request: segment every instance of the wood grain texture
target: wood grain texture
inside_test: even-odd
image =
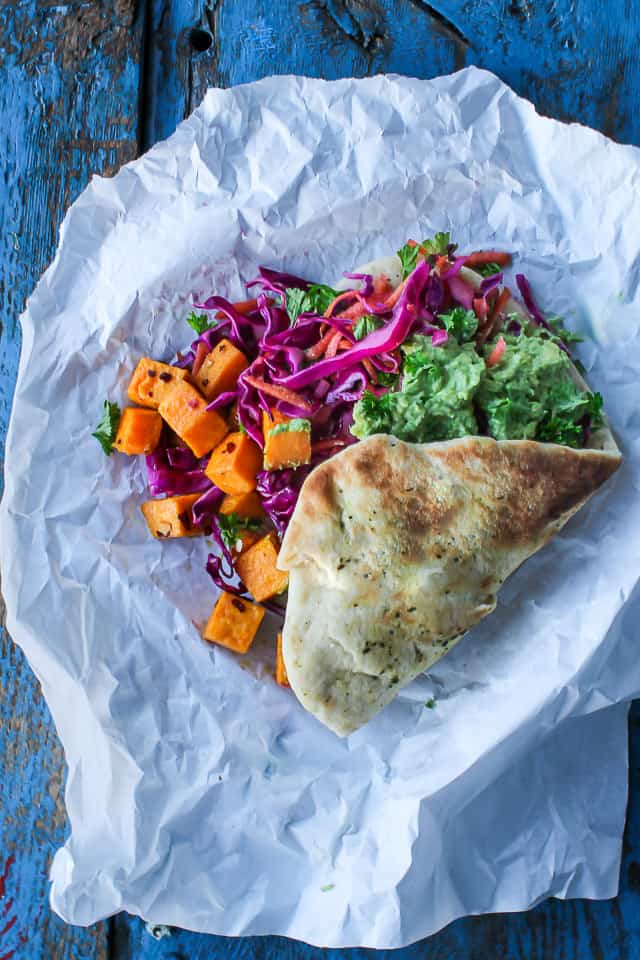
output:
[[[622,141],[640,143],[640,57],[637,46],[640,11],[626,0],[433,0],[139,0],[85,0],[61,5],[52,0],[0,1],[0,403],[0,462],[19,352],[18,312],[53,252],[61,216],[94,172],[108,173],[160,138],[166,137],[199,102],[209,85],[229,86],[272,74],[298,73],[329,78],[393,72],[428,78],[473,63],[493,70],[546,114],[589,124]],[[400,951],[324,951],[280,938],[226,939],[181,932],[161,941],[152,940],[141,921],[123,916],[89,931],[65,927],[48,909],[46,873],[50,857],[64,837],[65,821],[61,797],[62,758],[50,717],[22,655],[3,634],[0,649],[0,756],[5,772],[0,788],[0,873],[6,855],[15,852],[0,910],[14,897],[8,915],[17,921],[0,939],[0,960],[11,952],[28,960],[86,957],[115,960],[262,958],[266,960],[392,958],[406,960],[520,960],[630,960],[640,955],[640,709],[632,710],[631,795],[620,896],[613,903],[549,902],[524,915],[486,917],[459,921],[429,940]]]
[[[65,210],[84,187],[93,172],[109,174],[137,154],[140,32],[133,0],[60,4],[30,1],[0,4],[0,301],[0,458],[1,462],[20,345],[18,318],[27,296],[55,251],[58,228]],[[62,799],[63,759],[59,742],[36,680],[23,657],[0,626],[0,761],[4,774],[0,781],[0,871],[10,853],[16,857],[6,876],[6,893],[0,908],[0,957],[56,959],[108,958],[108,928],[103,925],[91,930],[67,927],[49,910],[47,874],[52,855],[65,838],[66,824]]]

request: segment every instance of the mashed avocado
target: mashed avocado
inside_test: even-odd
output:
[[[579,447],[583,445],[585,416],[594,427],[601,422],[600,412],[602,401],[600,395],[581,391],[572,380],[567,356],[552,340],[540,335],[523,333],[518,336],[504,335],[508,347],[500,361],[488,369],[472,343],[458,343],[451,337],[445,345],[433,347],[429,337],[417,336],[403,346],[404,357],[400,390],[379,397],[367,392],[355,406],[352,433],[361,439],[375,433],[388,433],[410,442],[425,442],[486,433],[498,439],[534,439]],[[485,356],[489,355],[495,343],[485,345]]]
[[[472,343],[459,344],[451,338],[444,346],[433,347],[429,337],[417,336],[402,348],[405,355],[402,371],[402,385],[400,390],[378,397],[366,393],[355,406],[352,433],[361,439],[374,433],[389,433],[401,439],[413,442],[427,442],[440,439],[449,439],[479,432],[473,408],[473,398],[479,386],[485,365],[484,361],[477,353]]]

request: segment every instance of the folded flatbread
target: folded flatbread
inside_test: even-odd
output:
[[[301,704],[337,734],[346,735],[358,729],[390,702],[402,687],[438,660],[476,623],[495,609],[497,592],[506,578],[526,559],[542,547],[616,470],[622,458],[606,424],[591,436],[589,448],[579,449],[527,440],[500,441],[476,436],[425,444],[409,444],[387,435],[374,435],[350,447],[313,470],[303,486],[279,556],[279,567],[289,571],[290,581],[282,648],[290,683]],[[575,368],[571,369],[576,383],[588,389]]]

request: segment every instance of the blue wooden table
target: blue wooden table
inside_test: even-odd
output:
[[[107,175],[169,133],[199,102],[209,85],[228,86],[276,73],[297,73],[332,78],[394,72],[429,78],[473,63],[494,71],[546,115],[586,123],[621,141],[640,144],[640,7],[625,0],[251,0],[72,0],[0,0],[0,462],[20,349],[18,317],[27,296],[55,250],[58,226],[65,211],[95,172]],[[59,743],[36,681],[20,653],[0,627],[0,924],[0,958],[126,960],[148,958],[311,958],[373,955],[373,951],[324,951],[280,938],[234,940],[177,932],[161,940],[154,939],[139,920],[122,915],[88,930],[67,927],[48,909],[48,867],[54,850],[63,842],[66,827],[62,795],[64,764]],[[401,951],[402,958],[493,960],[615,960],[640,956],[640,710],[631,714],[630,801],[619,898],[608,902],[547,902],[527,914],[460,920],[435,937]]]

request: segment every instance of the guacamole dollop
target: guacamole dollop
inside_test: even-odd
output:
[[[496,342],[485,344],[484,356],[480,356],[471,342],[459,342],[451,337],[446,344],[434,347],[429,337],[415,336],[403,346],[402,378],[400,388],[378,397],[366,392],[355,406],[352,433],[360,439],[375,433],[388,433],[409,442],[427,442],[469,435],[487,434],[497,439],[534,439],[580,447],[584,444],[584,418],[589,417],[594,427],[601,421],[601,395],[582,391],[572,380],[568,357],[552,339],[524,332],[516,336],[504,334],[506,349],[500,361],[490,368],[485,362]]]

